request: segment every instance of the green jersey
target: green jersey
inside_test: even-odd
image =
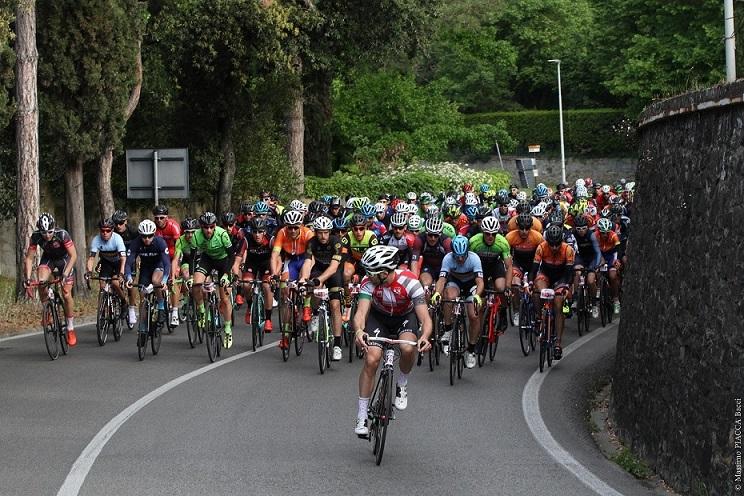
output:
[[[202,253],[214,260],[221,260],[227,257],[229,252],[231,251],[232,245],[229,234],[223,227],[216,226],[211,238],[207,239],[201,229],[196,230],[192,239],[197,249]]]
[[[188,260],[192,257],[192,252],[198,251],[195,240],[195,235],[193,235],[190,241],[186,241],[185,235],[181,235],[176,241],[174,255],[174,259],[179,260],[182,255],[184,260]]]
[[[495,262],[504,261],[510,257],[510,245],[504,236],[500,234],[496,234],[493,244],[489,246],[485,242],[483,238],[483,233],[478,233],[470,238],[469,243],[470,250],[476,253],[480,258],[484,269],[489,265]]]
[[[453,225],[449,223],[445,222],[443,222],[442,233],[451,238],[452,238],[456,237],[457,233]]]

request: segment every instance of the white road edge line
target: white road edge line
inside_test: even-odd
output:
[[[549,367],[545,373],[540,373],[538,369],[532,375],[525,386],[522,397],[522,407],[525,420],[537,442],[550,454],[553,459],[569,471],[590,489],[603,496],[622,496],[622,493],[618,492],[596,476],[587,468],[570,455],[554,438],[545,424],[540,412],[539,403],[539,392],[546,377],[553,369]],[[563,359],[594,338],[601,335],[617,326],[617,322],[601,329],[597,329],[572,343],[563,350]]]
[[[276,341],[260,348],[255,351],[248,351],[205,366],[171,380],[149,393],[130,405],[108,422],[94,437],[83,450],[72,466],[57,494],[59,496],[77,496],[89,472],[103,448],[123,424],[139,411],[153,401],[186,381],[238,360],[277,346],[280,341]]]
[[[16,340],[29,337],[37,336],[43,334],[43,331],[39,330],[34,331],[22,332],[21,333],[6,337],[0,338],[0,344],[7,341]],[[82,324],[76,324],[75,329],[76,331],[95,326],[95,322],[89,322]]]

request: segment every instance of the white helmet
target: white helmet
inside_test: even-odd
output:
[[[427,217],[428,216],[438,216],[440,209],[435,205],[431,205],[426,212]]]
[[[346,205],[345,205],[347,209],[352,209],[354,205],[355,201],[355,197],[352,197],[347,200]]]
[[[484,218],[481,222],[481,229],[483,233],[487,233],[494,234],[499,232],[500,225],[498,220],[494,216],[489,216]]]
[[[318,216],[314,221],[313,227],[316,231],[321,230],[325,230],[329,231],[332,230],[333,226],[332,220],[328,217],[324,216]]]
[[[398,213],[407,213],[408,211],[408,207],[406,203],[401,202],[396,205],[395,210]]]
[[[445,205],[456,205],[458,204],[457,199],[453,196],[447,196],[445,199]]]
[[[576,180],[575,185],[577,188],[580,187],[585,187],[586,185],[585,180],[582,178],[580,178]]]
[[[409,201],[411,200],[415,200],[417,199],[417,195],[416,193],[411,191],[412,192],[408,192],[406,196]]]
[[[390,222],[391,226],[400,227],[401,227],[405,226],[407,221],[406,214],[403,212],[397,212],[391,216]]]
[[[408,228],[412,231],[418,231],[421,227],[422,222],[422,218],[419,216],[414,214],[409,218],[408,223]]]
[[[526,192],[522,191],[521,191],[517,193],[516,198],[518,201],[525,200],[527,199],[527,195]]]
[[[144,235],[149,236],[154,234],[156,230],[156,225],[152,220],[146,219],[141,221],[138,227],[138,231],[140,235]]]
[[[384,213],[386,212],[387,208],[388,207],[384,204],[380,202],[375,204],[375,210],[377,214]]]
[[[576,197],[579,198],[585,198],[589,197],[587,188],[584,186],[577,186],[576,189]]]
[[[418,212],[418,208],[416,204],[407,204],[407,209],[408,213],[413,214],[417,214]]]
[[[305,212],[307,211],[307,207],[302,201],[298,200],[292,200],[289,205],[290,210],[295,210],[301,212]]]
[[[531,210],[531,215],[536,217],[540,217],[544,216],[545,212],[545,206],[543,203],[539,203]]]
[[[584,212],[592,216],[598,215],[597,214],[597,209],[596,205],[590,204],[585,207]]]
[[[519,200],[515,199],[511,199],[508,204],[509,209],[516,209],[517,205],[519,204]]]
[[[290,210],[284,214],[284,223],[287,225],[298,225],[302,224],[303,216],[302,212],[295,210]]]
[[[427,233],[436,234],[441,234],[443,227],[443,222],[440,218],[436,217],[432,217],[426,220],[425,225]]]
[[[375,245],[365,251],[361,259],[361,263],[365,270],[371,272],[378,272],[386,269],[393,270],[399,265],[399,251],[396,247],[388,245]]]
[[[601,187],[601,191],[606,194],[610,193],[611,189],[611,188],[609,184],[606,184]]]
[[[474,193],[470,192],[467,192],[465,196],[465,205],[468,206],[474,205],[478,205],[478,200]]]

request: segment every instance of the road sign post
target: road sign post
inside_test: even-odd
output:
[[[189,198],[190,194],[189,185],[189,158],[187,149],[130,149],[126,151],[127,175],[127,199],[146,199],[153,198],[157,205],[161,198]]]

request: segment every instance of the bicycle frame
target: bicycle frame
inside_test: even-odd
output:
[[[542,308],[539,338],[540,345],[539,368],[541,373],[544,368],[544,362],[547,357],[548,367],[552,366],[552,362],[556,338],[555,327],[555,318],[553,306],[555,295],[555,291],[549,288],[541,289],[540,298],[543,303]]]

